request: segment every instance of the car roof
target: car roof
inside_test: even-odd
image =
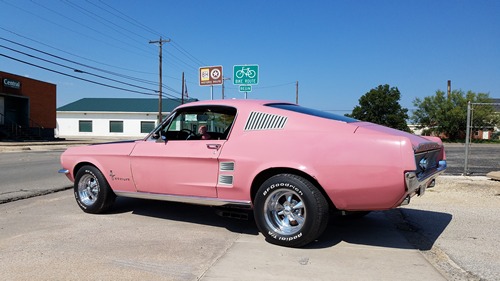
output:
[[[230,106],[238,108],[243,107],[262,106],[268,104],[276,103],[287,104],[293,104],[285,101],[273,100],[267,100],[245,99],[219,99],[217,100],[211,100],[191,102],[187,104],[182,105],[177,108],[181,108],[194,106],[215,105]]]

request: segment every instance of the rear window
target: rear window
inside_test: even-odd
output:
[[[333,120],[345,122],[347,123],[358,122],[359,120],[344,116],[335,114],[328,112],[318,110],[304,107],[292,104],[267,104],[267,106],[281,109],[288,110],[300,113],[314,116]]]

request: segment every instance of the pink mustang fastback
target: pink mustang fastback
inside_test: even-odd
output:
[[[152,132],[143,140],[93,145],[70,148],[61,155],[62,171],[73,182],[76,200],[83,211],[90,213],[105,213],[112,205],[116,196],[153,199],[219,206],[227,206],[230,211],[239,208],[252,208],[257,227],[270,243],[299,248],[318,238],[324,230],[329,220],[330,211],[361,214],[374,210],[385,210],[408,204],[412,196],[421,195],[435,183],[435,178],[446,169],[445,152],[440,138],[418,136],[382,126],[283,102],[252,100],[224,100],[195,102],[179,106]]]

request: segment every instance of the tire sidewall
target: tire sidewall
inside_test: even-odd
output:
[[[318,237],[318,229],[313,225],[318,222],[313,221],[318,217],[318,211],[316,207],[315,196],[311,190],[304,181],[304,179],[299,179],[290,175],[277,175],[265,181],[259,189],[255,197],[254,213],[257,226],[269,242],[278,245],[293,247],[298,247],[306,244]],[[268,226],[265,217],[265,205],[271,194],[279,190],[283,190],[292,191],[299,195],[304,205],[306,217],[301,229],[297,232],[290,235],[286,235],[278,233]]]
[[[107,182],[100,171],[96,168],[92,166],[84,166],[78,171],[75,179],[74,188],[74,195],[77,202],[79,206],[84,212],[91,213],[100,213],[104,206],[106,201],[107,191],[109,188]],[[99,189],[96,200],[93,204],[89,205],[85,204],[81,199],[78,190],[78,185],[82,177],[88,174],[97,179]]]

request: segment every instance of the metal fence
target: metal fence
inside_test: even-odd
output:
[[[463,175],[469,175],[472,173],[469,168],[470,163],[469,162],[471,158],[471,146],[472,130],[477,130],[472,123],[473,122],[474,106],[500,106],[500,103],[471,103],[469,100],[467,107],[467,127],[466,131],[465,150],[465,155]],[[500,155],[496,155],[498,158],[498,162],[494,157],[493,161],[494,165],[497,163],[499,170],[500,168]],[[491,156],[495,157],[496,152]]]

